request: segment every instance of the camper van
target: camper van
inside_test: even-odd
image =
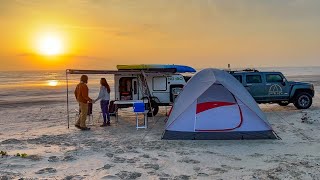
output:
[[[134,74],[130,75],[126,74],[115,74],[114,78],[115,86],[115,101],[130,100],[149,100],[150,98],[153,114],[154,115],[158,114],[159,106],[171,106],[175,99],[182,90],[187,81],[191,77],[185,76],[179,73],[163,74],[159,73],[157,74],[151,73],[153,74],[146,73],[146,84],[150,95],[149,99],[145,94],[143,88],[144,85],[140,78],[140,75]],[[125,108],[125,105],[123,105],[119,108]],[[151,115],[151,111],[149,115]]]

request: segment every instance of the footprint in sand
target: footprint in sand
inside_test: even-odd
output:
[[[160,159],[156,158],[151,158],[152,161],[158,161]]]
[[[144,155],[141,155],[138,157],[149,158],[151,157],[147,154],[142,154]]]
[[[0,179],[3,180],[9,180],[14,179],[22,175],[23,174],[17,173],[2,171],[0,171]]]
[[[56,169],[52,168],[45,168],[40,170],[34,173],[37,174],[44,174],[51,173],[55,173],[58,171]]]
[[[157,175],[156,174],[156,172],[154,171],[150,171],[146,173],[151,176]]]
[[[180,176],[176,176],[175,175],[174,180],[188,180],[192,177],[185,175],[178,175]]]
[[[33,161],[39,161],[43,159],[44,158],[38,155],[30,155],[25,158],[32,160]]]
[[[192,164],[196,164],[200,163],[200,161],[191,159],[187,157],[185,157],[180,160],[178,160],[178,162]]]
[[[112,162],[117,163],[123,163],[127,160],[126,159],[121,157],[115,157],[117,156],[113,157]]]
[[[60,159],[56,156],[50,156],[48,160],[50,162],[58,162],[59,160]]]
[[[200,171],[201,168],[199,167],[194,167],[193,170],[197,172]]]
[[[123,150],[124,149],[119,148],[115,150],[114,153],[117,154],[122,154],[126,152]]]
[[[115,155],[112,153],[107,153],[104,155],[110,158],[111,158]]]
[[[73,156],[71,155],[67,155],[69,156],[65,156],[62,161],[67,161],[68,162],[69,161],[73,161],[77,159]]]
[[[294,157],[298,155],[294,154],[284,154],[284,155],[290,157]]]
[[[111,180],[120,179],[116,176],[110,175],[108,175],[103,177],[100,179]]]
[[[19,144],[23,142],[23,141],[17,139],[11,138],[13,139],[8,139],[1,142],[0,144]]]
[[[162,172],[160,173],[157,174],[157,175],[159,178],[159,180],[168,180],[173,178],[170,178],[170,175]]]
[[[140,177],[141,177],[142,174],[138,172],[132,172],[124,171],[120,171],[120,172],[116,174],[119,178],[124,179],[136,179]]]
[[[138,148],[134,146],[126,146],[125,149],[126,152],[135,153],[139,153],[136,149]]]
[[[170,157],[167,155],[162,153],[157,155],[160,157]]]
[[[209,175],[205,173],[201,172],[197,174],[197,176],[202,177],[208,177]]]
[[[261,157],[265,155],[259,153],[255,153],[248,156],[253,157]]]
[[[130,158],[132,159],[128,159],[127,158],[126,163],[137,163],[135,162],[139,161],[141,160],[138,158]]]
[[[176,151],[176,154],[181,155],[190,155],[190,153],[185,151]]]
[[[66,177],[62,179],[64,180],[80,180],[85,179],[85,178],[79,175],[71,175],[70,176],[66,176]]]
[[[228,172],[228,170],[224,168],[212,168],[211,170],[213,175],[220,174],[222,174]]]
[[[203,153],[210,154],[217,154],[217,153],[210,151],[203,151]]]
[[[157,170],[161,167],[157,164],[150,164],[146,163],[148,164],[143,164],[143,165],[139,167],[141,168],[146,169],[150,169]]]
[[[116,165],[111,164],[107,164],[105,165],[101,168],[97,169],[98,170],[102,169],[107,170],[115,166]]]

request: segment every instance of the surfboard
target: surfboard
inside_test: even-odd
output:
[[[148,70],[152,69],[153,70],[157,70],[158,68],[159,72],[161,69],[174,69],[179,73],[185,73],[190,72],[192,73],[197,71],[193,68],[189,66],[181,65],[177,65],[171,64],[173,65],[167,64],[138,64],[136,65],[117,65],[117,69],[120,70]]]

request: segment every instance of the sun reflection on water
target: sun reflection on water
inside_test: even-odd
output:
[[[50,86],[54,87],[58,85],[59,84],[58,80],[48,80],[47,83],[48,86]]]

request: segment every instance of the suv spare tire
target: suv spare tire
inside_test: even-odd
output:
[[[295,98],[294,102],[294,106],[298,109],[308,109],[312,104],[312,99],[311,95],[305,92],[301,92],[303,93],[299,93]]]

